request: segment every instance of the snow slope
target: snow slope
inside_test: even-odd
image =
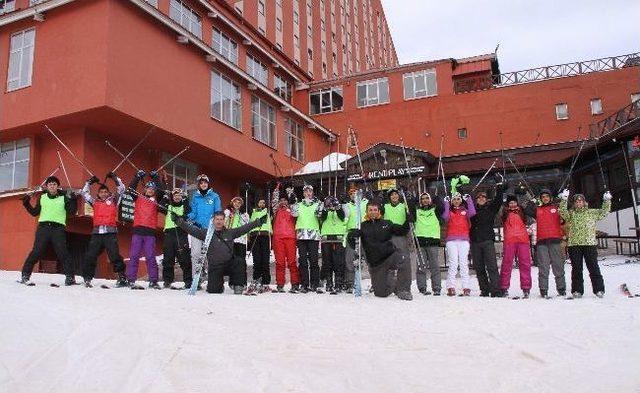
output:
[[[581,300],[541,299],[536,296],[529,300],[470,298],[425,297],[414,292],[414,302],[403,302],[396,298],[378,299],[368,294],[358,300],[349,295],[285,294],[265,294],[255,297],[201,294],[189,298],[184,291],[133,291],[126,289],[49,288],[50,281],[62,282],[62,276],[34,274],[35,288],[16,285],[17,272],[0,272],[0,392],[293,392],[537,392],[640,392],[640,298],[628,299],[617,288],[621,282],[628,282],[635,291],[640,291],[640,264],[603,268],[608,292],[603,300],[589,294]],[[518,272],[514,270],[512,293],[517,292]]]

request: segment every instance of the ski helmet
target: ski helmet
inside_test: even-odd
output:
[[[171,192],[172,195],[178,195],[182,196],[183,194],[183,190],[180,188],[176,188],[178,187],[174,188],[173,189]]]
[[[205,174],[201,174],[197,176],[196,181],[198,183],[202,181],[204,181],[208,183],[210,183],[210,181],[209,177]]]
[[[314,189],[312,185],[308,184],[306,184],[305,186],[304,184],[303,191],[309,190],[314,191]]]
[[[155,189],[156,188],[156,184],[152,181],[150,181],[145,184],[145,188],[151,188]]]

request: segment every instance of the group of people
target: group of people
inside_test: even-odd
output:
[[[95,176],[87,180],[80,193],[93,210],[93,228],[82,266],[84,285],[91,288],[98,256],[105,250],[117,277],[116,287],[144,288],[136,283],[140,258],[145,258],[150,288],[161,289],[156,258],[156,234],[159,213],[164,213],[163,238],[162,284],[164,288],[180,289],[194,285],[193,271],[202,257],[206,259],[197,286],[207,281],[206,292],[223,293],[225,275],[234,294],[271,291],[270,257],[272,249],[275,256],[275,291],[284,293],[288,269],[291,292],[353,293],[357,261],[366,259],[374,296],[386,297],[392,294],[403,300],[412,300],[412,261],[416,261],[416,283],[420,294],[438,296],[442,293],[440,269],[443,241],[447,263],[446,296],[470,296],[469,256],[476,272],[481,296],[502,297],[508,296],[514,260],[518,261],[522,296],[529,297],[532,286],[530,240],[526,217],[535,220],[537,226],[536,255],[539,266],[539,290],[542,297],[549,297],[548,280],[552,269],[558,295],[565,296],[564,258],[560,242],[568,237],[568,252],[572,267],[571,293],[574,298],[584,295],[583,261],[588,267],[594,294],[604,296],[604,283],[597,262],[596,223],[610,211],[611,193],[605,192],[601,209],[589,209],[583,194],[574,195],[572,206],[568,208],[569,190],[562,191],[557,204],[550,190],[542,189],[535,199],[531,194],[525,204],[516,194],[507,194],[504,179],[498,173],[493,200],[482,190],[472,196],[462,190],[464,176],[453,178],[451,193],[442,197],[424,191],[416,199],[395,188],[386,191],[384,198],[369,196],[362,198],[354,185],[345,201],[329,195],[322,201],[315,197],[312,185],[304,185],[300,201],[292,188],[277,184],[268,198],[257,199],[254,209],[243,209],[246,201],[235,195],[225,210],[207,175],[196,177],[196,188],[188,200],[181,188],[168,190],[158,173],[138,171],[127,187],[113,172],[105,176],[116,184],[113,192]],[[67,248],[65,231],[67,216],[77,213],[77,195],[70,190],[63,191],[57,178],[52,176],[45,180],[45,188],[32,206],[32,193],[24,197],[24,207],[39,220],[33,249],[24,262],[20,283],[29,284],[34,266],[51,243],[64,268],[66,286],[76,284],[74,266]],[[118,206],[125,191],[134,199],[134,214],[128,264],[121,256],[117,236]],[[503,228],[502,264],[499,270],[495,248],[496,222]],[[184,287],[175,284],[174,267],[177,261],[182,271]],[[253,278],[248,285],[246,255],[253,257]],[[462,291],[457,292],[457,272],[461,277]],[[91,186],[98,184],[97,194],[92,194]],[[140,193],[136,190],[148,175]]]

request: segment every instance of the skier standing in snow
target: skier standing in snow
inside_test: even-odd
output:
[[[199,174],[196,179],[197,188],[194,192],[190,199],[191,211],[186,218],[199,228],[206,230],[211,219],[214,213],[222,210],[221,201],[219,195],[210,188],[211,181],[206,174]],[[194,270],[198,262],[201,253],[202,241],[190,235],[192,266]],[[207,270],[203,269],[198,286],[207,279]]]
[[[213,214],[213,225],[214,233],[207,251],[208,273],[207,292],[212,293],[224,293],[224,275],[229,276],[229,283],[236,283],[241,281],[243,273],[246,278],[246,273],[234,257],[233,240],[248,233],[252,229],[258,227],[266,222],[266,216],[236,228],[231,229],[225,228],[225,217],[224,212],[220,211]],[[207,229],[203,229],[196,225],[187,223],[183,218],[172,212],[171,216],[178,226],[184,230],[190,235],[195,237],[203,242],[207,234]],[[243,286],[235,285],[233,289],[235,294],[242,293]]]
[[[132,289],[140,289],[136,284],[140,255],[144,254],[149,278],[149,288],[161,289],[158,283],[158,267],[156,259],[156,239],[155,235],[158,224],[157,220],[158,210],[157,195],[163,195],[164,189],[157,173],[151,172],[150,176],[152,180],[146,183],[142,194],[138,194],[136,190],[139,183],[146,175],[145,171],[139,170],[134,177],[129,185],[129,189],[133,191],[131,195],[135,202],[134,209],[134,218],[132,232],[133,234],[130,249],[130,259],[126,270],[127,278]]]
[[[382,218],[380,204],[375,201],[370,201],[367,206],[367,212],[368,220],[362,222],[360,229],[355,229],[349,232],[348,239],[352,244],[358,236],[361,239],[370,273],[374,295],[378,297],[387,297],[393,293],[402,300],[413,300],[410,289],[411,285],[411,265],[402,260],[402,251],[397,248],[393,241],[393,237],[406,235],[410,229],[407,221],[402,225],[398,225],[388,220]]]
[[[353,293],[353,289],[355,277],[355,267],[354,262],[356,255],[356,251],[353,244],[350,242],[346,242],[345,249],[345,264],[344,289],[348,294]],[[355,204],[355,199],[358,188],[352,186],[349,191],[349,195],[350,201],[344,205],[344,208],[346,220],[346,229],[348,233],[356,229],[358,225],[357,220],[357,208]],[[363,197],[360,206],[362,221],[363,223],[366,218],[366,214],[368,199]]]
[[[400,201],[401,197],[398,189],[392,188],[387,191],[389,202],[384,205],[383,212],[383,218],[392,222],[393,224],[401,226],[408,222],[407,212],[407,208],[404,203]],[[394,236],[392,240],[399,253],[399,263],[410,262],[409,253],[409,246],[407,237],[403,235],[401,236]]]
[[[247,265],[246,261],[247,251],[247,236],[243,235],[233,239],[233,255],[235,267],[239,273],[230,276],[229,285],[234,290],[234,294],[240,295],[247,284]],[[230,205],[224,210],[225,222],[225,227],[231,229],[238,228],[249,223],[249,215],[241,210],[244,204],[244,200],[240,196],[235,196],[231,201]]]
[[[419,204],[415,209],[415,233],[419,243],[425,266],[418,264],[416,272],[416,282],[419,292],[425,295],[431,294],[427,288],[427,273],[426,269],[429,269],[431,278],[431,288],[435,296],[439,296],[441,292],[440,256],[441,228],[441,222],[443,210],[443,205],[441,200],[435,199],[427,192],[423,192],[419,198]]]
[[[272,195],[273,227],[273,247],[276,264],[276,277],[277,291],[283,293],[286,280],[286,269],[289,269],[291,285],[291,292],[296,293],[299,289],[299,276],[296,258],[296,218],[292,215],[290,206],[297,204],[297,198],[290,187],[285,190],[286,194],[280,195],[282,186],[279,182]]]
[[[318,256],[320,236],[319,216],[322,209],[321,203],[314,196],[314,191],[312,185],[305,185],[303,188],[303,200],[295,204],[292,209],[292,214],[296,218],[296,227],[297,245],[299,257],[298,266],[301,275],[302,293],[306,293],[310,291],[320,292]]]
[[[456,296],[456,275],[459,267],[463,290],[462,295],[466,296],[470,296],[469,260],[471,219],[475,214],[475,207],[472,199],[467,193],[463,196],[457,191],[456,187],[459,181],[459,177],[452,179],[452,193],[451,198],[445,197],[443,218],[447,223],[446,247],[448,268],[447,280],[447,296]],[[463,203],[463,199],[466,204],[466,208]]]
[[[190,288],[192,283],[192,273],[191,256],[187,233],[176,225],[170,216],[171,212],[183,217],[189,214],[190,210],[190,204],[184,198],[183,190],[180,188],[175,188],[171,191],[170,200],[167,209],[164,226],[163,257],[163,287],[167,288],[171,288],[175,278],[174,271],[174,266],[177,259],[179,265],[182,270],[185,288]]]
[[[556,289],[559,296],[566,296],[566,285],[564,267],[565,260],[561,251],[561,243],[563,235],[561,215],[558,206],[554,202],[552,196],[551,191],[547,189],[542,189],[539,194],[539,206],[537,200],[533,199],[524,209],[526,215],[536,220],[536,254],[538,262],[538,276],[540,295],[544,298],[548,297],[548,291],[549,271],[551,266],[555,279]]]
[[[528,298],[532,284],[531,273],[531,257],[529,236],[526,223],[526,216],[515,195],[507,196],[501,219],[504,231],[503,256],[500,273],[500,283],[503,297],[507,297],[509,288],[514,259],[517,257],[519,265],[520,283],[524,298]]]
[[[489,296],[493,297],[497,297],[501,295],[500,279],[498,268],[494,241],[495,237],[494,227],[496,217],[503,202],[503,196],[506,186],[502,174],[496,172],[496,185],[494,199],[488,200],[486,192],[482,191],[476,193],[476,213],[471,219],[470,243],[471,249],[471,254],[479,285],[480,291],[480,296],[485,297]]]
[[[333,196],[329,196],[325,200],[321,214],[321,234],[322,238],[321,247],[322,258],[321,279],[326,282],[325,291],[335,294],[339,292],[343,285],[345,266],[345,249],[343,244],[346,234],[346,230],[345,213],[342,206],[337,198]]]
[[[90,186],[100,181],[95,175],[87,180],[81,192],[84,199],[93,209],[93,227],[91,236],[84,259],[83,277],[86,287],[92,287],[91,282],[95,274],[97,259],[102,250],[106,250],[109,260],[113,266],[113,270],[118,276],[115,287],[124,287],[128,285],[125,273],[126,267],[123,258],[120,254],[117,236],[117,225],[118,207],[121,198],[127,188],[120,178],[111,172],[106,176],[116,183],[116,192],[112,194],[106,185],[100,183],[96,199],[90,194]]]
[[[48,245],[52,244],[57,257],[63,264],[65,279],[65,285],[75,285],[74,268],[72,260],[67,248],[65,231],[67,215],[75,215],[77,208],[77,198],[70,189],[65,192],[59,188],[60,183],[57,177],[49,176],[45,182],[46,191],[39,196],[35,206],[31,206],[31,194],[23,196],[23,204],[26,210],[34,217],[39,216],[33,248],[23,264],[20,283],[30,284],[30,278],[35,264],[45,252]]]
[[[270,285],[271,281],[270,266],[270,240],[272,228],[267,208],[266,200],[262,198],[258,200],[257,205],[252,211],[250,220],[254,221],[263,217],[267,217],[266,222],[259,227],[251,230],[249,234],[250,241],[249,245],[253,258],[253,278],[254,282],[258,283],[258,288],[259,292],[267,292],[271,290]]]
[[[597,221],[604,219],[610,211],[612,197],[609,191],[604,192],[602,205],[600,209],[590,209],[583,194],[576,194],[573,199],[573,207],[568,209],[569,190],[564,190],[561,194],[560,213],[567,225],[569,237],[568,242],[568,251],[572,266],[571,279],[571,291],[574,298],[581,298],[584,293],[583,270],[583,260],[587,267],[592,285],[593,294],[602,299],[605,291],[604,281],[599,268],[598,261],[596,230]]]

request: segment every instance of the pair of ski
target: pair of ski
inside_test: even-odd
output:
[[[625,283],[624,283],[620,285],[620,288],[624,295],[625,295],[630,298],[636,298],[640,297],[640,294],[635,293],[637,294],[632,293],[627,284]]]

